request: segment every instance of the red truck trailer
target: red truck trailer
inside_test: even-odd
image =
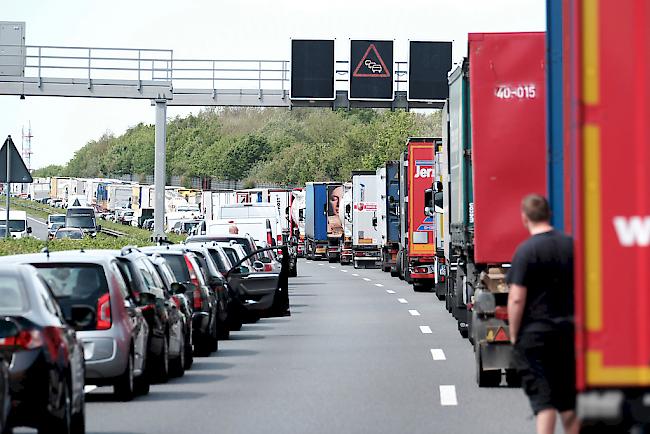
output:
[[[571,155],[564,156],[572,163],[566,181],[570,189],[576,193],[573,211],[576,248],[576,338],[578,409],[584,432],[628,432],[634,427],[644,433],[650,426],[650,125],[650,4],[645,0],[616,1],[610,0],[573,0],[566,3],[565,16],[569,26],[565,55],[565,72],[576,79],[565,94],[565,107],[570,121],[564,125]]]
[[[449,132],[446,147],[448,159],[449,192],[445,197],[444,212],[449,213],[446,219],[451,240],[447,254],[450,273],[447,282],[446,305],[458,321],[459,329],[464,336],[468,336],[475,347],[477,383],[481,386],[499,386],[505,369],[508,382],[517,383],[517,377],[510,367],[511,349],[507,319],[508,288],[504,281],[506,272],[517,245],[528,236],[520,221],[520,204],[523,197],[531,193],[546,194],[545,91],[545,48],[544,33],[469,34],[469,59],[450,75],[450,97],[448,103]]]

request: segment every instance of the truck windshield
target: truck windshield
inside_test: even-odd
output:
[[[26,223],[25,220],[10,220],[9,223],[10,232],[20,232],[25,231],[26,227]]]
[[[65,223],[65,215],[50,215],[49,218],[50,222],[53,223]]]
[[[68,210],[66,217],[66,227],[76,227],[84,229],[95,229],[95,218],[93,210]]]

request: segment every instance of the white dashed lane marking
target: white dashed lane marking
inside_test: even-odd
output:
[[[431,349],[431,354],[434,361],[442,361],[446,360],[446,357],[442,349]]]
[[[331,269],[335,269],[337,267],[333,266],[330,266]]]
[[[368,278],[363,278],[363,280],[368,282],[372,280]]]
[[[352,276],[359,277],[359,275],[355,273],[352,273]]]
[[[403,304],[407,304],[409,302],[406,299],[402,298],[398,298],[398,302]]]
[[[428,326],[419,326],[420,330],[423,334],[431,334],[432,332],[431,328]]]
[[[442,406],[454,406],[458,405],[455,385],[442,385],[438,388],[440,388],[440,398]]]
[[[383,285],[378,283],[376,283],[375,286],[379,287],[383,287]]]
[[[420,313],[416,310],[409,310],[410,315],[415,316],[420,316]]]
[[[347,273],[349,271],[345,270],[341,270],[341,272]]]
[[[397,293],[393,290],[387,290],[385,291],[389,294],[394,294]]]

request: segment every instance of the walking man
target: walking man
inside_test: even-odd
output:
[[[558,411],[566,433],[575,434],[579,433],[579,425],[575,412],[575,375],[573,277],[573,242],[571,238],[555,230],[550,224],[550,206],[543,196],[532,194],[523,199],[521,207],[522,222],[532,236],[520,244],[515,253],[506,280],[510,287],[508,303],[508,311],[511,340],[514,345],[514,364],[522,379],[522,386],[529,399],[533,411],[536,416],[537,434],[549,434],[554,432]]]

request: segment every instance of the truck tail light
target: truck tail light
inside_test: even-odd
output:
[[[106,293],[98,299],[97,307],[96,320],[96,330],[105,330],[110,329],[112,325],[110,303],[110,293]]]
[[[500,327],[496,333],[494,338],[494,342],[510,342],[510,340],[507,334],[504,329]]]
[[[495,309],[495,318],[505,321],[509,320],[508,319],[508,314],[507,307],[505,306],[497,306]]]

